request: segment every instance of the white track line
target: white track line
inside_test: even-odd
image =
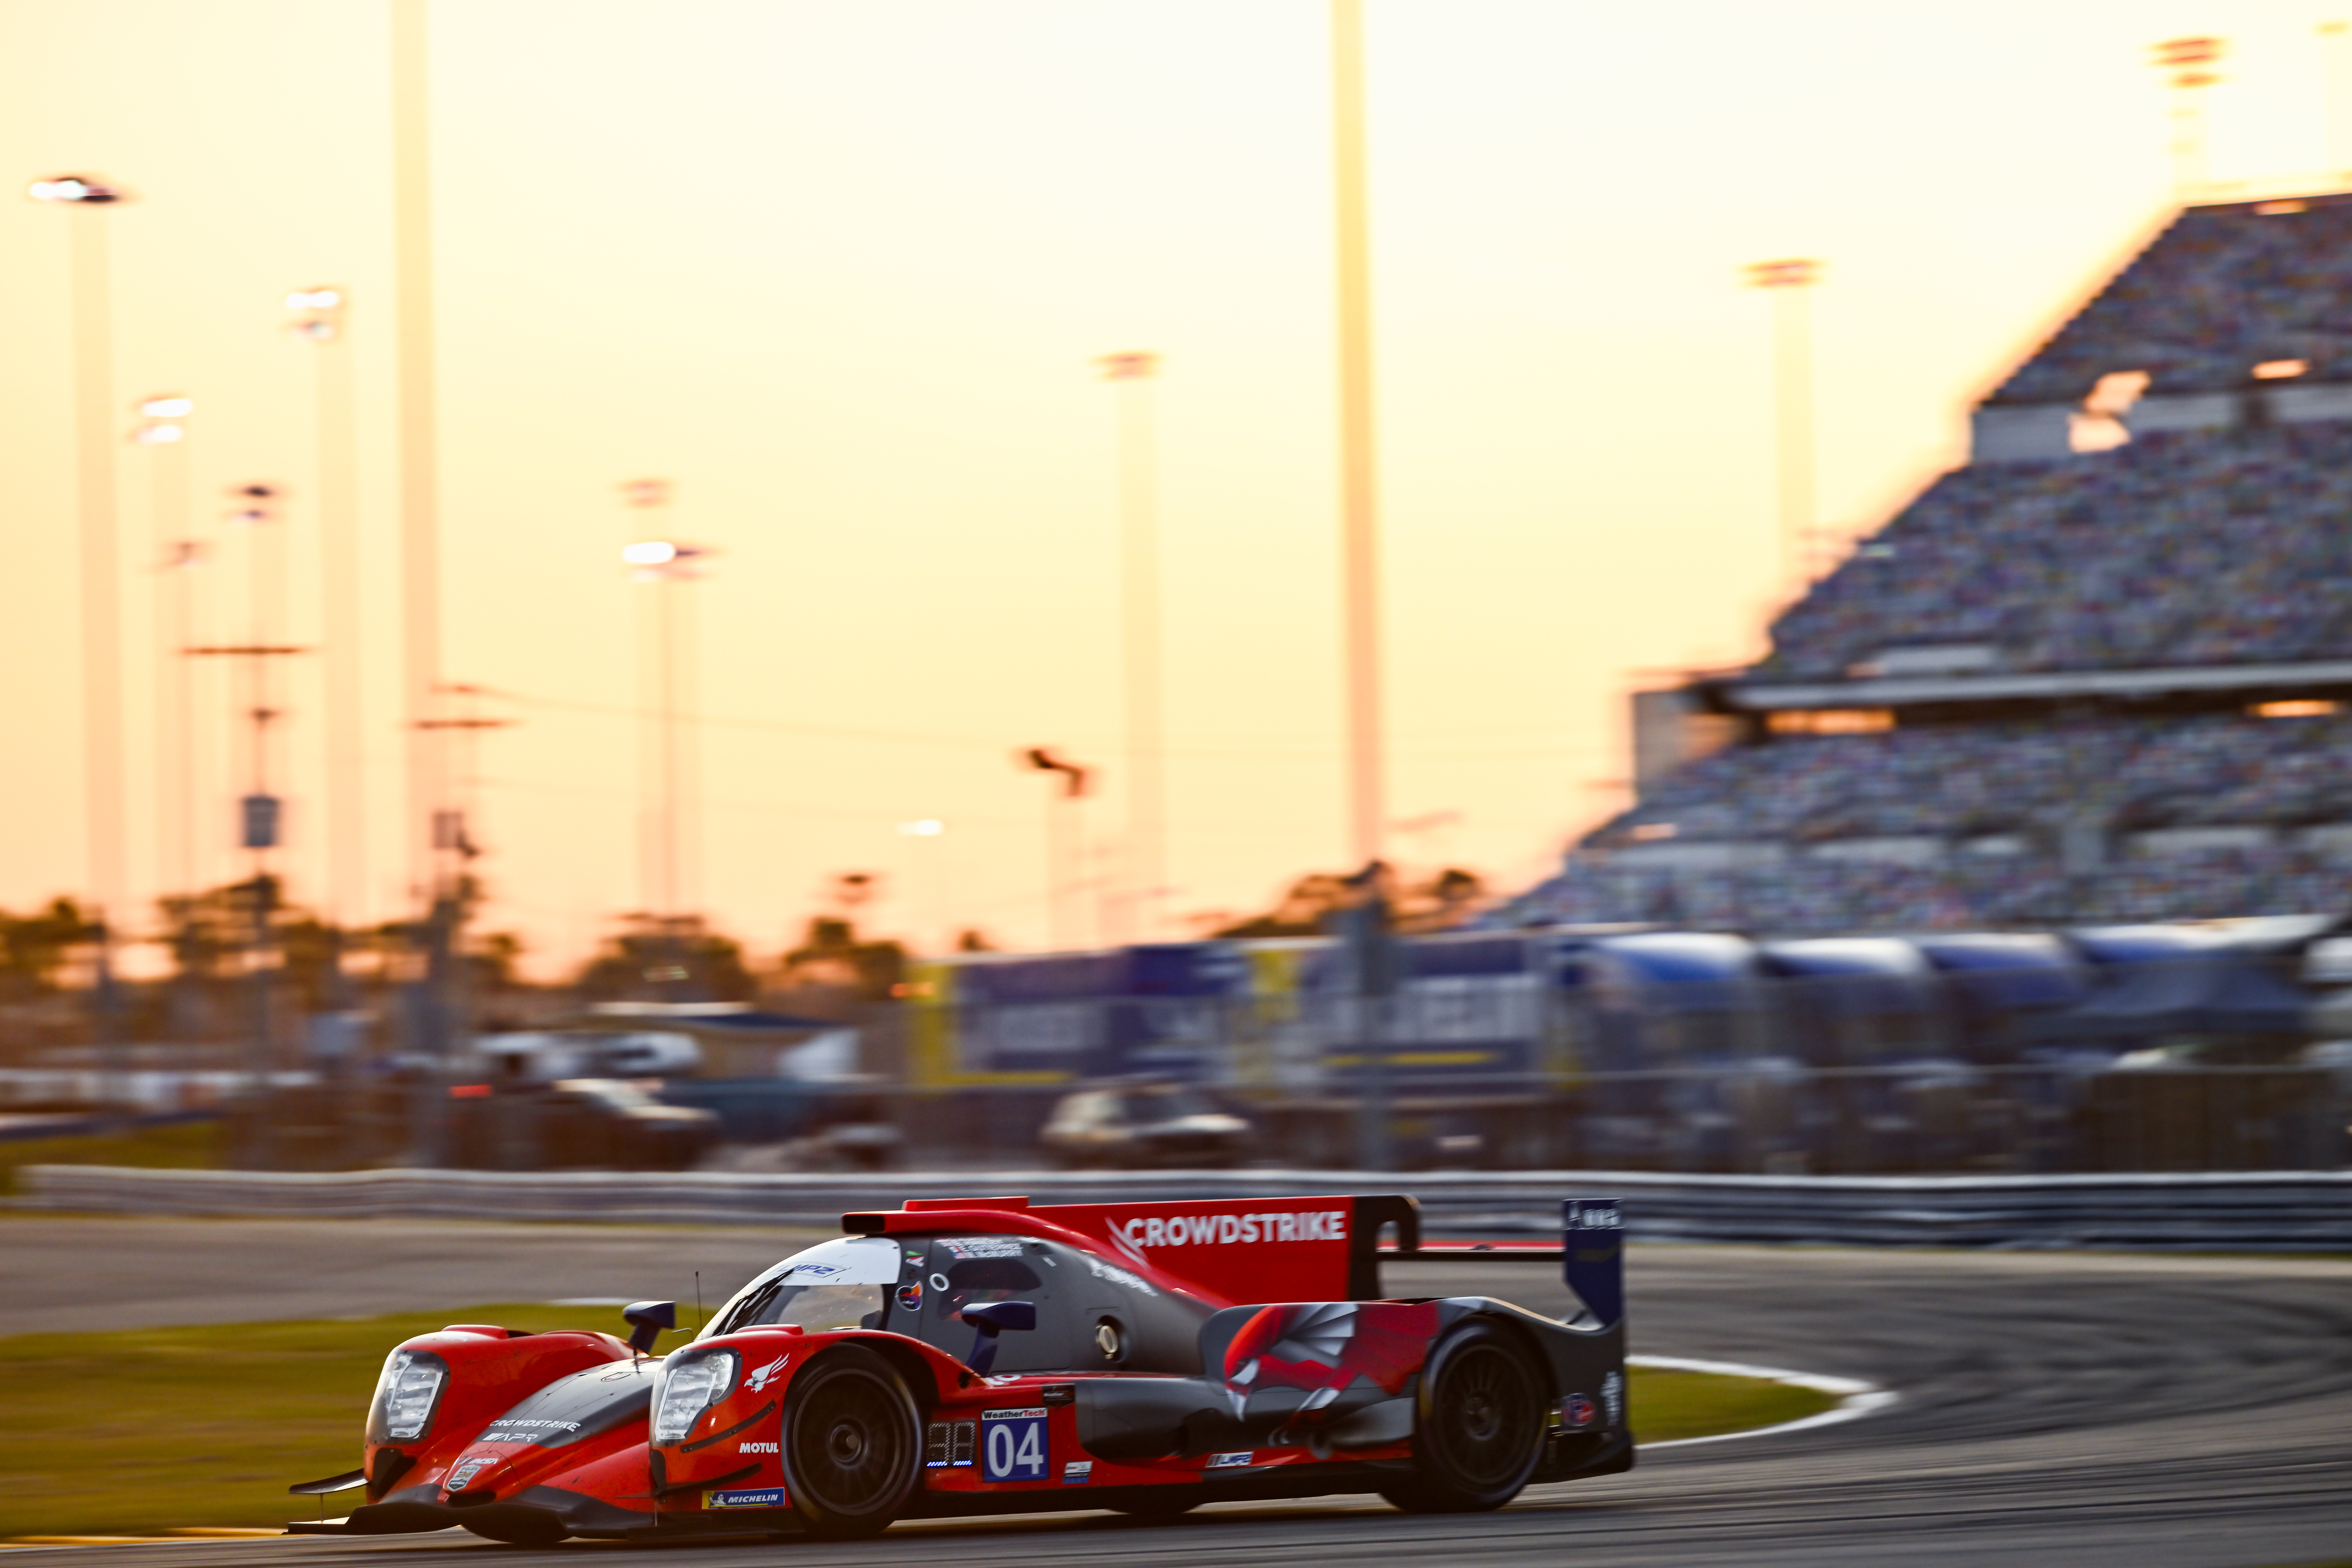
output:
[[[1735,1363],[1664,1356],[1628,1355],[1628,1365],[1767,1380],[1837,1395],[1842,1402],[1835,1408],[1800,1419],[1759,1428],[1638,1445],[1644,1450],[1790,1433],[1852,1421],[1894,1405],[1899,1397],[1895,1393],[1859,1380]]]

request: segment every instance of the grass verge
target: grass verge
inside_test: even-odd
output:
[[[1637,1441],[1650,1443],[1712,1436],[1779,1425],[1826,1412],[1841,1403],[1837,1395],[1760,1379],[1634,1366],[1629,1369],[1629,1399]]]
[[[345,1471],[359,1463],[361,1416],[384,1355],[399,1340],[456,1321],[495,1322],[534,1331],[563,1326],[620,1327],[612,1309],[503,1304],[337,1321],[299,1321],[88,1333],[21,1335],[0,1339],[0,1540],[34,1535],[138,1535],[192,1526],[268,1526],[318,1511],[318,1500],[288,1497],[287,1484]],[[1630,1371],[1630,1400],[1641,1437],[1653,1441],[1773,1425],[1829,1407],[1830,1396],[1755,1380],[1635,1367]],[[345,1512],[356,1493],[324,1500],[326,1513]]]
[[[22,1167],[39,1164],[95,1164],[152,1168],[210,1168],[219,1164],[224,1125],[215,1120],[163,1125],[118,1133],[0,1141],[0,1195],[17,1193],[17,1173]]]

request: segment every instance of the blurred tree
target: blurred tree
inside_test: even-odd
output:
[[[1214,930],[1210,934],[1215,938],[1238,939],[1318,935],[1329,930],[1328,921],[1337,911],[1351,906],[1359,895],[1348,878],[1338,873],[1308,873],[1294,882],[1271,910]],[[1484,881],[1474,872],[1450,867],[1429,879],[1390,890],[1394,930],[1411,933],[1457,928],[1479,909],[1486,897]]]
[[[520,984],[517,964],[527,946],[519,933],[511,931],[487,932],[477,941],[468,955],[474,967],[473,983],[479,993],[510,992]]]
[[[574,984],[583,1001],[747,1001],[756,993],[756,984],[744,961],[740,942],[705,929],[698,916],[664,920],[638,916],[635,927],[607,938],[601,951],[583,970]]]
[[[782,956],[775,979],[781,990],[828,989],[850,993],[866,1001],[887,998],[903,979],[908,954],[897,941],[860,941],[853,922],[845,917],[818,916],[810,920],[803,943]]]
[[[45,910],[19,917],[0,910],[0,990],[12,997],[22,997],[54,990],[58,973],[72,949],[96,936],[96,927],[72,899],[61,896],[54,899]]]

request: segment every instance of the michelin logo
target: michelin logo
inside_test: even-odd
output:
[[[703,1502],[705,1510],[718,1510],[756,1508],[781,1508],[788,1505],[786,1491],[780,1488],[768,1489],[714,1490],[703,1492]]]

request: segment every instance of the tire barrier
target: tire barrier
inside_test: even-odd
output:
[[[1086,1173],[890,1173],[887,1176],[704,1173],[511,1173],[410,1169],[317,1173],[39,1165],[21,1171],[19,1208],[156,1215],[320,1216],[674,1224],[753,1224],[833,1231],[844,1211],[897,1207],[908,1196],[1019,1192],[1040,1203],[1223,1199],[1403,1189],[1417,1197],[1430,1237],[1534,1239],[1556,1236],[1561,1195],[1601,1191],[1624,1197],[1631,1237],[1651,1242],[2352,1253],[2352,1172],[2021,1176],[1853,1177],[1669,1174],[1600,1171],[1397,1173],[1282,1171]]]

